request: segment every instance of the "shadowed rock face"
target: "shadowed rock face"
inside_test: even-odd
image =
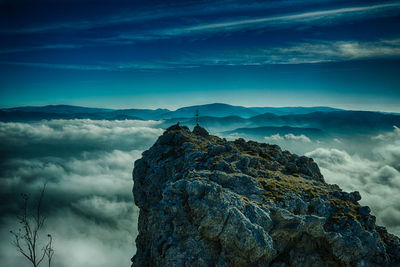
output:
[[[317,165],[312,159],[282,151],[278,146],[258,143],[241,139],[231,142],[209,134],[198,125],[192,133],[187,127],[175,125],[168,128],[152,147],[143,153],[143,157],[135,162],[133,191],[136,205],[140,208],[136,255],[132,258],[133,266],[400,266],[400,239],[388,233],[385,228],[375,225],[375,217],[371,215],[368,207],[360,207],[358,201],[362,198],[358,192],[344,193],[338,186],[325,183]]]

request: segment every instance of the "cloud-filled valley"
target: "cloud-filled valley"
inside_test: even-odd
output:
[[[11,236],[8,231],[16,228],[18,223],[16,217],[22,204],[20,193],[31,193],[31,199],[35,200],[43,183],[48,182],[44,202],[44,211],[47,217],[46,230],[54,236],[55,258],[55,266],[129,266],[130,257],[136,249],[135,244],[138,210],[134,205],[131,189],[133,184],[131,175],[134,161],[141,157],[141,152],[151,146],[164,129],[163,121],[107,120],[73,119],[75,120],[47,120],[27,122],[0,122],[1,157],[0,166],[1,213],[0,232],[4,237],[0,243],[0,256],[3,260],[0,266],[27,266],[24,260],[11,245]],[[223,136],[229,139],[235,139],[241,137],[279,145],[284,149],[311,157],[318,163],[327,182],[337,184],[346,191],[360,191],[362,197],[361,204],[370,206],[377,219],[378,224],[386,226],[391,233],[400,234],[400,132],[399,128],[395,127],[390,131],[382,130],[378,133],[361,135],[353,134],[342,134],[328,135],[324,137],[289,132],[255,136],[232,132]],[[221,124],[217,127],[209,127],[210,133],[220,135]]]
[[[133,162],[140,157],[141,151],[150,146],[162,132],[154,122],[129,121],[54,120],[45,122],[23,123],[1,123],[0,128],[2,155],[0,177],[2,203],[0,207],[1,217],[1,232],[4,237],[0,243],[0,250],[2,261],[1,266],[27,266],[25,261],[11,245],[11,236],[7,231],[18,228],[16,216],[22,204],[20,193],[29,193],[34,202],[44,182],[48,182],[44,202],[44,210],[48,218],[46,231],[53,234],[56,253],[55,266],[127,266],[130,261],[129,257],[135,249],[134,240],[136,233],[137,209],[134,205],[131,191]],[[5,152],[14,151],[11,155]]]

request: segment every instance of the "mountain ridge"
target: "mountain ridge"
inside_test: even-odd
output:
[[[258,135],[267,136],[272,135],[276,133],[282,134],[282,135],[286,134],[305,135],[310,137],[314,137],[315,136],[320,137],[324,135],[325,134],[323,130],[316,128],[304,128],[300,127],[282,126],[260,126],[262,127],[244,128],[239,128],[229,131],[223,132],[224,134],[228,134],[239,133],[249,135]]]
[[[343,191],[336,185],[327,184],[313,159],[283,151],[277,146],[239,139],[230,141],[211,135],[203,128],[197,125],[192,131],[179,123],[170,127],[161,135],[153,146],[142,154],[142,158],[136,161],[133,172],[134,185],[133,190],[135,204],[140,208],[136,253],[132,259],[132,266],[319,266],[400,266],[400,239],[374,223],[376,218],[370,214],[370,208],[357,203],[362,198],[357,191],[349,193]]]
[[[265,109],[280,115],[287,114],[285,115],[298,113],[303,114],[309,112],[313,112],[317,110],[329,112],[339,110],[335,108],[321,106],[317,107],[248,107],[231,105],[223,103],[211,103],[213,104],[196,105],[183,107],[173,110],[159,108],[155,109],[140,109],[136,108],[120,109],[97,108],[69,105],[57,105],[35,106],[24,106],[0,109],[1,111],[8,112],[18,111],[23,112],[61,113],[63,114],[84,113],[103,113],[114,112],[119,115],[125,115],[141,117],[139,114],[147,114],[141,119],[161,119],[183,117],[190,118],[194,116],[197,109],[202,116],[224,117],[228,116],[242,114],[239,116],[246,118],[265,113]]]
[[[395,126],[400,127],[400,116],[393,114],[369,111],[333,110],[329,108],[330,111],[315,111],[311,108],[304,108],[312,112],[307,113],[278,115],[271,113],[258,114],[251,117],[245,117],[253,112],[251,108],[216,103],[208,105],[202,105],[203,109],[210,107],[217,107],[219,113],[213,112],[216,110],[209,110],[208,114],[201,111],[198,119],[200,123],[213,132],[241,131],[244,128],[253,128],[253,132],[263,133],[259,131],[259,127],[282,127],[305,128],[314,128],[330,134],[374,134],[390,130]],[[18,122],[48,120],[55,119],[82,119],[105,120],[155,120],[160,122],[158,127],[165,128],[174,123],[179,122],[193,127],[196,123],[195,112],[199,106],[192,106],[178,109],[178,112],[165,109],[125,109],[117,110],[60,105],[52,105],[41,107],[23,107],[0,110],[0,121],[6,122],[10,122],[14,121]],[[276,131],[270,134],[280,134],[284,132],[284,128],[275,128]],[[244,117],[240,112],[245,110]],[[300,112],[305,112],[302,107]],[[217,115],[222,115],[227,115],[222,117]]]

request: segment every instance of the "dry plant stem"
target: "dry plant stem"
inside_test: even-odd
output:
[[[23,226],[17,231],[19,232],[10,231],[14,237],[13,244],[17,249],[25,258],[31,262],[34,267],[38,267],[46,255],[48,257],[49,265],[50,267],[52,257],[55,251],[51,248],[52,239],[51,235],[48,235],[49,239],[48,243],[42,248],[42,254],[37,249],[40,230],[42,229],[45,221],[45,217],[41,213],[41,207],[44,195],[46,184],[44,184],[39,197],[36,208],[36,212],[33,216],[33,220],[29,218],[28,213],[28,201],[29,197],[27,194],[23,194],[24,203],[22,211],[22,215],[17,216],[19,223]]]
[[[52,247],[52,237],[49,233],[48,235],[49,239],[49,243],[48,244],[44,249],[44,251],[48,259],[48,266],[50,267],[51,265],[51,261],[54,254],[54,249]]]

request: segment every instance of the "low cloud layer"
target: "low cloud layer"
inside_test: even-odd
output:
[[[275,134],[270,136],[266,136],[258,140],[258,141],[272,144],[276,144],[280,146],[284,150],[288,150],[293,153],[299,154],[303,154],[308,152],[313,149],[317,148],[321,145],[319,140],[315,140],[308,136],[303,134],[297,135],[291,133],[288,134]]]
[[[80,151],[121,149],[119,150],[145,149],[154,139],[154,138],[162,133],[162,129],[156,128],[159,122],[151,121],[115,121],[79,119],[73,120],[54,120],[29,123],[8,123],[0,122],[0,139],[3,140],[2,145],[1,152],[26,152],[33,153],[35,157],[40,153],[53,155],[56,151],[57,155],[64,153],[69,153],[73,155]]]
[[[131,175],[134,161],[140,157],[143,150],[151,146],[163,130],[157,127],[157,122],[129,121],[56,120],[30,123],[0,123],[1,156],[0,187],[2,198],[7,200],[0,203],[0,231],[3,238],[0,242],[0,266],[29,266],[26,261],[12,246],[9,230],[18,228],[18,222],[15,217],[22,205],[20,193],[29,193],[34,201],[42,185],[47,181],[47,187],[44,202],[44,209],[47,219],[45,234],[52,233],[55,247],[54,266],[128,266],[136,248],[134,240],[137,234],[137,222],[138,210],[134,205],[131,189],[133,184]]]
[[[284,141],[282,140],[291,141],[297,141],[302,142],[309,143],[312,141],[308,137],[302,134],[300,135],[295,135],[290,133],[282,136],[279,134],[272,135],[267,137],[264,137],[265,141]]]
[[[353,153],[349,153],[345,149],[327,148],[319,148],[308,153],[306,155],[312,157],[318,164],[328,183],[336,183],[346,191],[359,191],[362,197],[361,204],[370,206],[373,214],[377,217],[377,223],[386,226],[390,232],[400,236],[400,130],[396,126],[393,131],[370,137],[371,147],[369,158]]]
[[[12,246],[9,230],[18,228],[18,222],[15,217],[22,205],[20,193],[30,193],[32,200],[36,198],[41,186],[47,181],[47,188],[44,203],[44,211],[48,219],[44,233],[53,233],[55,246],[54,266],[66,267],[71,266],[128,266],[136,248],[134,240],[137,234],[137,224],[138,210],[134,205],[131,191],[133,183],[131,175],[134,161],[141,157],[141,152],[151,146],[163,131],[158,126],[158,122],[128,121],[55,120],[27,123],[0,123],[0,192],[3,200],[0,205],[0,233],[3,238],[0,242],[0,266],[29,266],[26,261]],[[377,219],[378,224],[386,226],[390,232],[400,236],[400,129],[396,127],[391,131],[374,136],[341,136],[333,137],[328,140],[317,140],[309,136],[291,134],[266,136],[257,141],[279,144],[283,149],[313,157],[320,167],[327,182],[337,184],[347,191],[360,191],[362,197],[361,204],[370,206]],[[234,139],[247,136],[230,136]]]
[[[388,231],[399,236],[400,236],[400,129],[395,125],[392,131],[384,132],[377,135],[347,135],[318,137],[310,137],[305,135],[285,134],[278,134],[262,137],[249,136],[237,133],[226,136],[230,141],[241,137],[249,140],[254,139],[260,142],[264,142],[278,145],[283,149],[300,155],[304,154],[314,159],[318,164],[325,179],[329,183],[338,184],[344,191],[359,191],[362,197],[361,204],[371,207],[372,212],[377,218],[377,224],[387,227]]]

